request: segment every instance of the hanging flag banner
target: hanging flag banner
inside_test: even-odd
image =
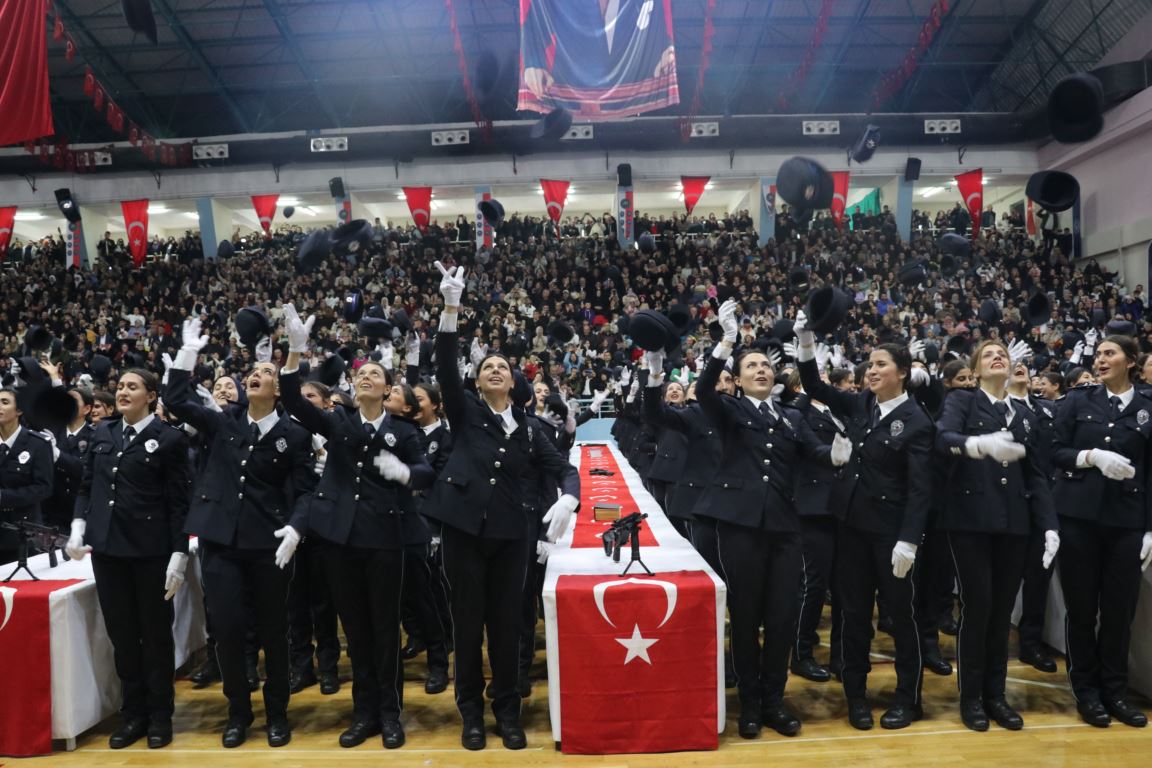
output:
[[[1026,233],[1030,236],[1035,237],[1037,233],[1037,229],[1034,214],[1033,202],[1030,198],[1026,198],[1026,210],[1025,217]]]
[[[492,187],[487,185],[474,187],[475,213],[475,244],[478,251],[492,248],[494,241],[494,229],[484,218],[479,209],[480,203],[492,200]]]
[[[148,246],[148,199],[143,200],[123,201],[121,205],[126,228],[129,249],[135,266],[139,267],[144,263]]]
[[[403,191],[414,222],[421,232],[425,232],[430,224],[430,219],[432,187],[403,187]]]
[[[769,241],[775,237],[776,207],[776,192],[775,179],[771,177],[760,177],[760,218],[758,240],[758,247],[765,247]]]
[[[636,115],[679,103],[671,0],[520,0],[521,46],[518,109],[546,113],[561,106],[580,119],[607,119]]]
[[[11,239],[14,226],[14,219],[17,208],[16,206],[0,208],[0,262],[7,258],[9,246]]]
[[[73,267],[80,268],[87,259],[85,244],[83,239],[81,222],[69,222],[67,228],[65,256],[65,269]]]
[[[540,181],[548,215],[556,225],[560,222],[565,205],[570,182],[566,181],[541,179]]]
[[[631,185],[618,185],[616,198],[617,202],[616,216],[617,220],[617,237],[618,243],[622,249],[631,249],[635,242],[634,219],[634,191]]]
[[[278,198],[278,194],[268,194],[264,195],[253,195],[251,199],[258,218],[258,220],[265,233],[266,238],[271,236],[271,225],[275,215]]]
[[[981,220],[981,213],[983,209],[983,173],[981,168],[955,176],[957,188],[971,219],[974,233],[979,231]]]
[[[337,210],[338,224],[341,225],[345,224],[352,220],[352,207],[350,193],[339,197],[334,197],[333,200]]]
[[[710,179],[708,176],[700,177],[694,177],[682,176],[681,180],[684,202],[688,216],[691,215],[696,205],[703,194]]]
[[[831,173],[834,184],[834,191],[830,209],[833,220],[837,228],[842,228],[844,223],[846,206],[846,199],[848,194],[850,171],[835,171]]]
[[[7,62],[0,71],[0,113],[4,118],[0,123],[0,146],[15,144],[53,134],[54,130],[49,92],[46,16],[43,0],[7,0],[0,5],[0,61]]]

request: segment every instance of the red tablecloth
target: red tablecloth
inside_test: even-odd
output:
[[[76,579],[59,581],[13,581],[0,585],[0,754],[15,756],[43,755],[52,752],[52,699],[50,641],[49,597],[52,592],[82,581]]]
[[[580,474],[581,486],[581,502],[580,513],[577,517],[571,544],[573,548],[592,547],[603,548],[601,534],[611,526],[611,522],[599,522],[594,519],[593,508],[596,503],[621,504],[621,517],[641,511],[628,487],[625,477],[611,452],[602,446],[581,446]],[[641,547],[657,546],[657,542],[649,524],[643,524],[640,533]],[[613,475],[593,475],[589,473],[593,467],[613,472]]]

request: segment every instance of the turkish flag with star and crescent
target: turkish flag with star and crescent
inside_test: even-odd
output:
[[[710,576],[704,571],[677,571],[648,576],[561,575],[557,582],[557,626],[561,689],[561,749],[566,754],[636,753],[718,749],[718,674],[716,589]]]
[[[14,225],[14,219],[17,207],[13,206],[9,207],[0,207],[0,261],[2,261],[7,255]]]
[[[135,266],[139,267],[144,263],[148,247],[148,209],[149,203],[148,199],[129,201],[122,201],[122,209],[127,235],[129,249]]]
[[[833,179],[834,191],[830,209],[834,223],[837,228],[843,228],[846,209],[846,200],[848,193],[850,177],[850,172],[846,171],[830,172]]]
[[[432,205],[432,187],[403,187],[402,189],[414,223],[421,232],[425,232],[430,224],[430,213]]]
[[[279,194],[267,194],[263,195],[254,195],[250,197],[259,222],[265,234],[265,238],[271,238],[271,227],[276,211]]]
[[[541,179],[540,183],[546,205],[547,214],[554,223],[559,224],[563,213],[570,184],[570,181]]]
[[[982,169],[978,169],[955,176],[957,187],[971,218],[973,230],[978,233],[981,225],[981,215],[983,208],[983,174]]]

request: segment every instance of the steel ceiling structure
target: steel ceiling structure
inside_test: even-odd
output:
[[[54,0],[80,52],[68,63],[55,45],[49,58],[57,130],[76,143],[119,139],[90,107],[81,87],[87,64],[131,118],[159,138],[471,122],[449,24],[447,4],[441,0],[152,0],[160,35],[156,46],[125,28],[119,0]],[[1041,104],[1048,87],[1065,72],[1091,68],[1134,22],[1152,11],[1152,0],[953,0],[938,35],[913,77],[880,111],[903,112],[1013,111]],[[772,115],[777,96],[808,50],[821,0],[718,0],[714,12],[713,52],[704,83],[701,115]],[[913,48],[933,0],[843,0],[837,4],[811,70],[790,104],[794,113],[867,113],[877,83]],[[520,0],[455,0],[465,56],[471,64],[484,49],[496,52],[510,68],[517,60]],[[701,60],[707,0],[672,0],[682,104],[656,114],[683,115],[692,99]],[[510,89],[489,118],[514,119],[514,94]]]

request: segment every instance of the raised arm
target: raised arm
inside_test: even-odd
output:
[[[201,334],[201,320],[197,317],[189,317],[184,320],[182,328],[182,345],[167,373],[167,387],[164,393],[164,403],[177,418],[195,428],[199,432],[211,435],[218,429],[222,414],[204,407],[192,394],[192,375],[199,353],[208,342],[208,336]]]
[[[439,331],[435,339],[437,380],[441,387],[446,415],[452,428],[461,430],[466,423],[467,403],[463,381],[456,363],[458,343],[458,331],[459,309],[465,285],[463,278],[465,268],[461,266],[452,270],[447,269],[437,260],[435,264],[442,274],[440,290],[445,302],[440,321]]]
[[[798,338],[797,358],[802,387],[811,398],[824,403],[839,417],[849,417],[855,410],[858,400],[858,395],[840,391],[821,380],[815,359],[815,343],[814,334],[806,328],[806,319],[801,312],[793,328]]]
[[[308,347],[310,333],[315,320],[315,316],[311,316],[305,321],[301,321],[297,311],[291,303],[284,306],[284,321],[289,340],[289,352],[286,362],[280,372],[280,400],[288,412],[299,420],[302,426],[313,434],[321,434],[327,439],[340,423],[340,417],[316,407],[302,395],[299,368],[300,356]]]

